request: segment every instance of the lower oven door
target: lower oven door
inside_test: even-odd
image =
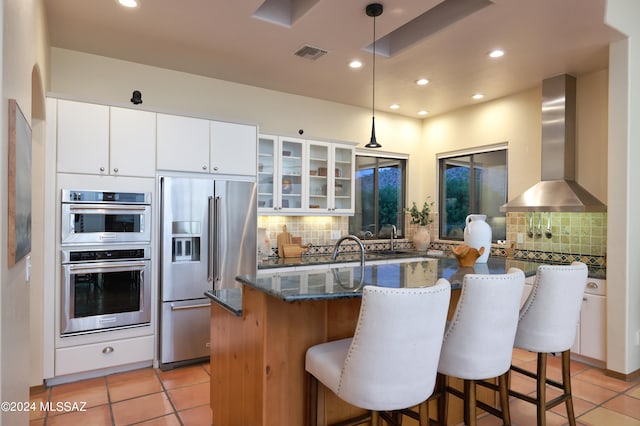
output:
[[[150,322],[151,314],[150,262],[146,260],[140,261],[127,261],[69,264],[63,266],[63,272],[61,302],[61,334],[88,332],[111,328],[138,325]]]

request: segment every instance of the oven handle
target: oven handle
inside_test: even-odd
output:
[[[82,205],[69,205],[69,212],[86,211],[106,211],[115,210],[122,211],[143,212],[149,208],[149,206],[143,205],[139,206],[135,205],[115,205],[111,204],[107,205],[103,204],[86,204]]]
[[[143,268],[147,266],[147,261],[124,261],[122,262],[101,263],[87,264],[71,264],[63,265],[70,271],[91,271],[98,272],[103,270],[118,269],[125,267],[138,267]]]

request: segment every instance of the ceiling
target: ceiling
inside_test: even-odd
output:
[[[368,0],[143,0],[137,9],[125,9],[114,0],[45,0],[51,43],[55,46],[285,92],[370,108],[372,104],[372,53],[366,50],[373,42],[373,19],[364,13]],[[375,109],[417,118],[419,110],[428,110],[430,116],[538,86],[542,79],[563,73],[580,74],[605,69],[608,65],[608,44],[623,37],[604,24],[605,0],[381,0],[385,12],[376,19],[376,53],[393,45],[401,46],[391,56],[375,55]],[[306,44],[329,52],[315,60],[294,56],[295,52]],[[457,20],[453,19],[458,7],[474,7],[483,2],[489,5]],[[507,52],[502,58],[490,59],[487,54],[496,47]],[[405,25],[436,6],[437,16],[426,15],[409,27]],[[360,59],[364,66],[355,70],[347,66],[352,59]],[[381,39],[400,28],[402,32],[389,42]],[[431,81],[425,87],[414,84],[418,78],[427,78]],[[472,100],[471,95],[478,92],[485,94],[483,101]],[[400,109],[390,111],[389,105],[399,103]],[[263,19],[253,17],[257,10]]]

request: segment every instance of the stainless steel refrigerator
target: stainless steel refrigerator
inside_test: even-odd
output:
[[[205,291],[239,287],[235,277],[242,274],[253,274],[256,270],[256,243],[257,217],[255,181],[240,181],[201,177],[161,176],[160,181],[161,198],[160,313],[160,368],[167,369],[189,362],[194,362],[209,357],[210,323],[210,300],[204,296]]]

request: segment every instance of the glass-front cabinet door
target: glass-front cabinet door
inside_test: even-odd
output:
[[[333,145],[333,156],[334,162],[333,166],[335,179],[333,189],[333,211],[337,213],[354,213],[353,199],[354,183],[354,149],[350,146]]]
[[[331,206],[329,200],[331,187],[329,178],[331,173],[330,162],[330,144],[319,142],[309,142],[308,147],[308,160],[309,164],[308,171],[308,202],[305,207],[312,211],[325,212],[330,211]]]
[[[306,157],[305,148],[305,141],[300,139],[281,137],[280,144],[279,160],[281,165],[280,170],[279,182],[280,198],[280,210],[284,212],[300,210],[304,208],[303,201],[306,189],[303,184],[303,178],[306,168],[305,161]]]
[[[348,214],[353,212],[353,177],[354,151],[352,146],[340,145],[334,143],[314,141],[308,141],[308,203],[307,208],[310,213]]]
[[[299,211],[303,209],[303,198],[304,194],[303,179],[303,170],[305,166],[305,141],[300,139],[281,137],[261,134],[259,138],[258,161],[258,209],[264,213],[282,213]]]
[[[278,140],[277,136],[261,135],[260,134],[258,148],[257,195],[258,209],[267,212],[277,211],[279,194],[277,190],[279,188],[273,183],[277,181],[278,158],[277,154],[279,151],[278,144]]]

